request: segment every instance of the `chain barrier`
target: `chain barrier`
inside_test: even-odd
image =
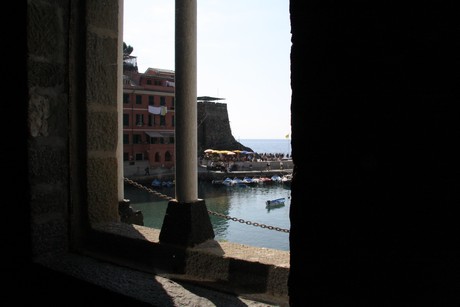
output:
[[[290,232],[290,230],[259,223],[236,218],[231,216],[207,210],[209,214],[218,217],[237,222],[262,228],[272,230],[288,233]],[[134,186],[135,187],[148,192],[156,196],[169,201],[174,199],[174,198],[149,188],[134,181],[125,177],[124,180],[125,182]]]

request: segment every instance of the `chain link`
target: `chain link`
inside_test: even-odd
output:
[[[289,229],[285,229],[278,227],[271,226],[264,224],[256,223],[258,222],[247,221],[243,219],[229,216],[230,215],[226,215],[208,210],[209,215],[214,215],[214,216],[241,223],[248,225],[251,225],[256,227],[260,227],[266,229],[289,233],[290,231]],[[154,195],[164,199],[167,200],[173,200],[174,198],[151,189],[132,180],[125,177],[124,181],[142,190],[144,190]]]
[[[126,182],[142,190],[144,190],[154,195],[164,199],[166,200],[170,200],[174,199],[174,198],[151,189],[132,180],[125,177],[124,180]]]

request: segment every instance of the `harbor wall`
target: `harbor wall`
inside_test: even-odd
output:
[[[267,169],[267,161],[251,162],[235,162],[236,169],[229,171],[225,171],[213,170],[209,167],[205,165],[200,165],[198,168],[198,180],[222,180],[228,177],[232,178],[235,177],[244,178],[242,177],[266,176],[270,177],[274,175],[279,175],[292,174],[293,166],[292,160],[283,160],[283,168],[280,167],[280,161],[270,161],[270,169]],[[148,165],[146,161],[136,161],[136,165],[130,165],[126,162],[124,169],[125,172],[124,177],[140,182],[150,182],[154,179],[167,180],[175,180],[175,168],[150,168],[148,176],[145,173],[145,168]]]

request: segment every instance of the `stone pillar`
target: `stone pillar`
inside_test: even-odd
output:
[[[194,202],[186,203],[181,203],[175,200],[169,201],[159,238],[160,243],[167,243],[176,245],[192,247],[193,246],[204,242],[210,239],[214,239],[214,233],[204,200],[198,200]]]
[[[160,236],[160,242],[184,246],[193,246],[209,239],[214,239],[214,233],[204,200],[198,200],[197,134],[197,0],[176,0],[175,17],[175,115],[176,122],[175,131],[175,164],[176,168],[175,175],[175,189],[176,199],[169,201]]]
[[[175,33],[175,117],[176,123],[175,127],[176,167],[176,199],[180,202],[192,202],[197,200],[198,191],[197,174],[197,51],[197,0],[176,0]]]

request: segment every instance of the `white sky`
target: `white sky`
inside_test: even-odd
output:
[[[288,0],[197,0],[198,20],[197,49],[197,96],[209,96],[225,98],[222,102],[226,103],[233,136],[237,139],[282,139],[291,132],[290,119],[290,102],[291,98],[290,77],[290,57],[291,39]],[[174,55],[174,20],[175,0],[124,0],[124,42],[134,48],[131,56],[136,56],[139,71],[144,72],[148,67],[175,70]]]

